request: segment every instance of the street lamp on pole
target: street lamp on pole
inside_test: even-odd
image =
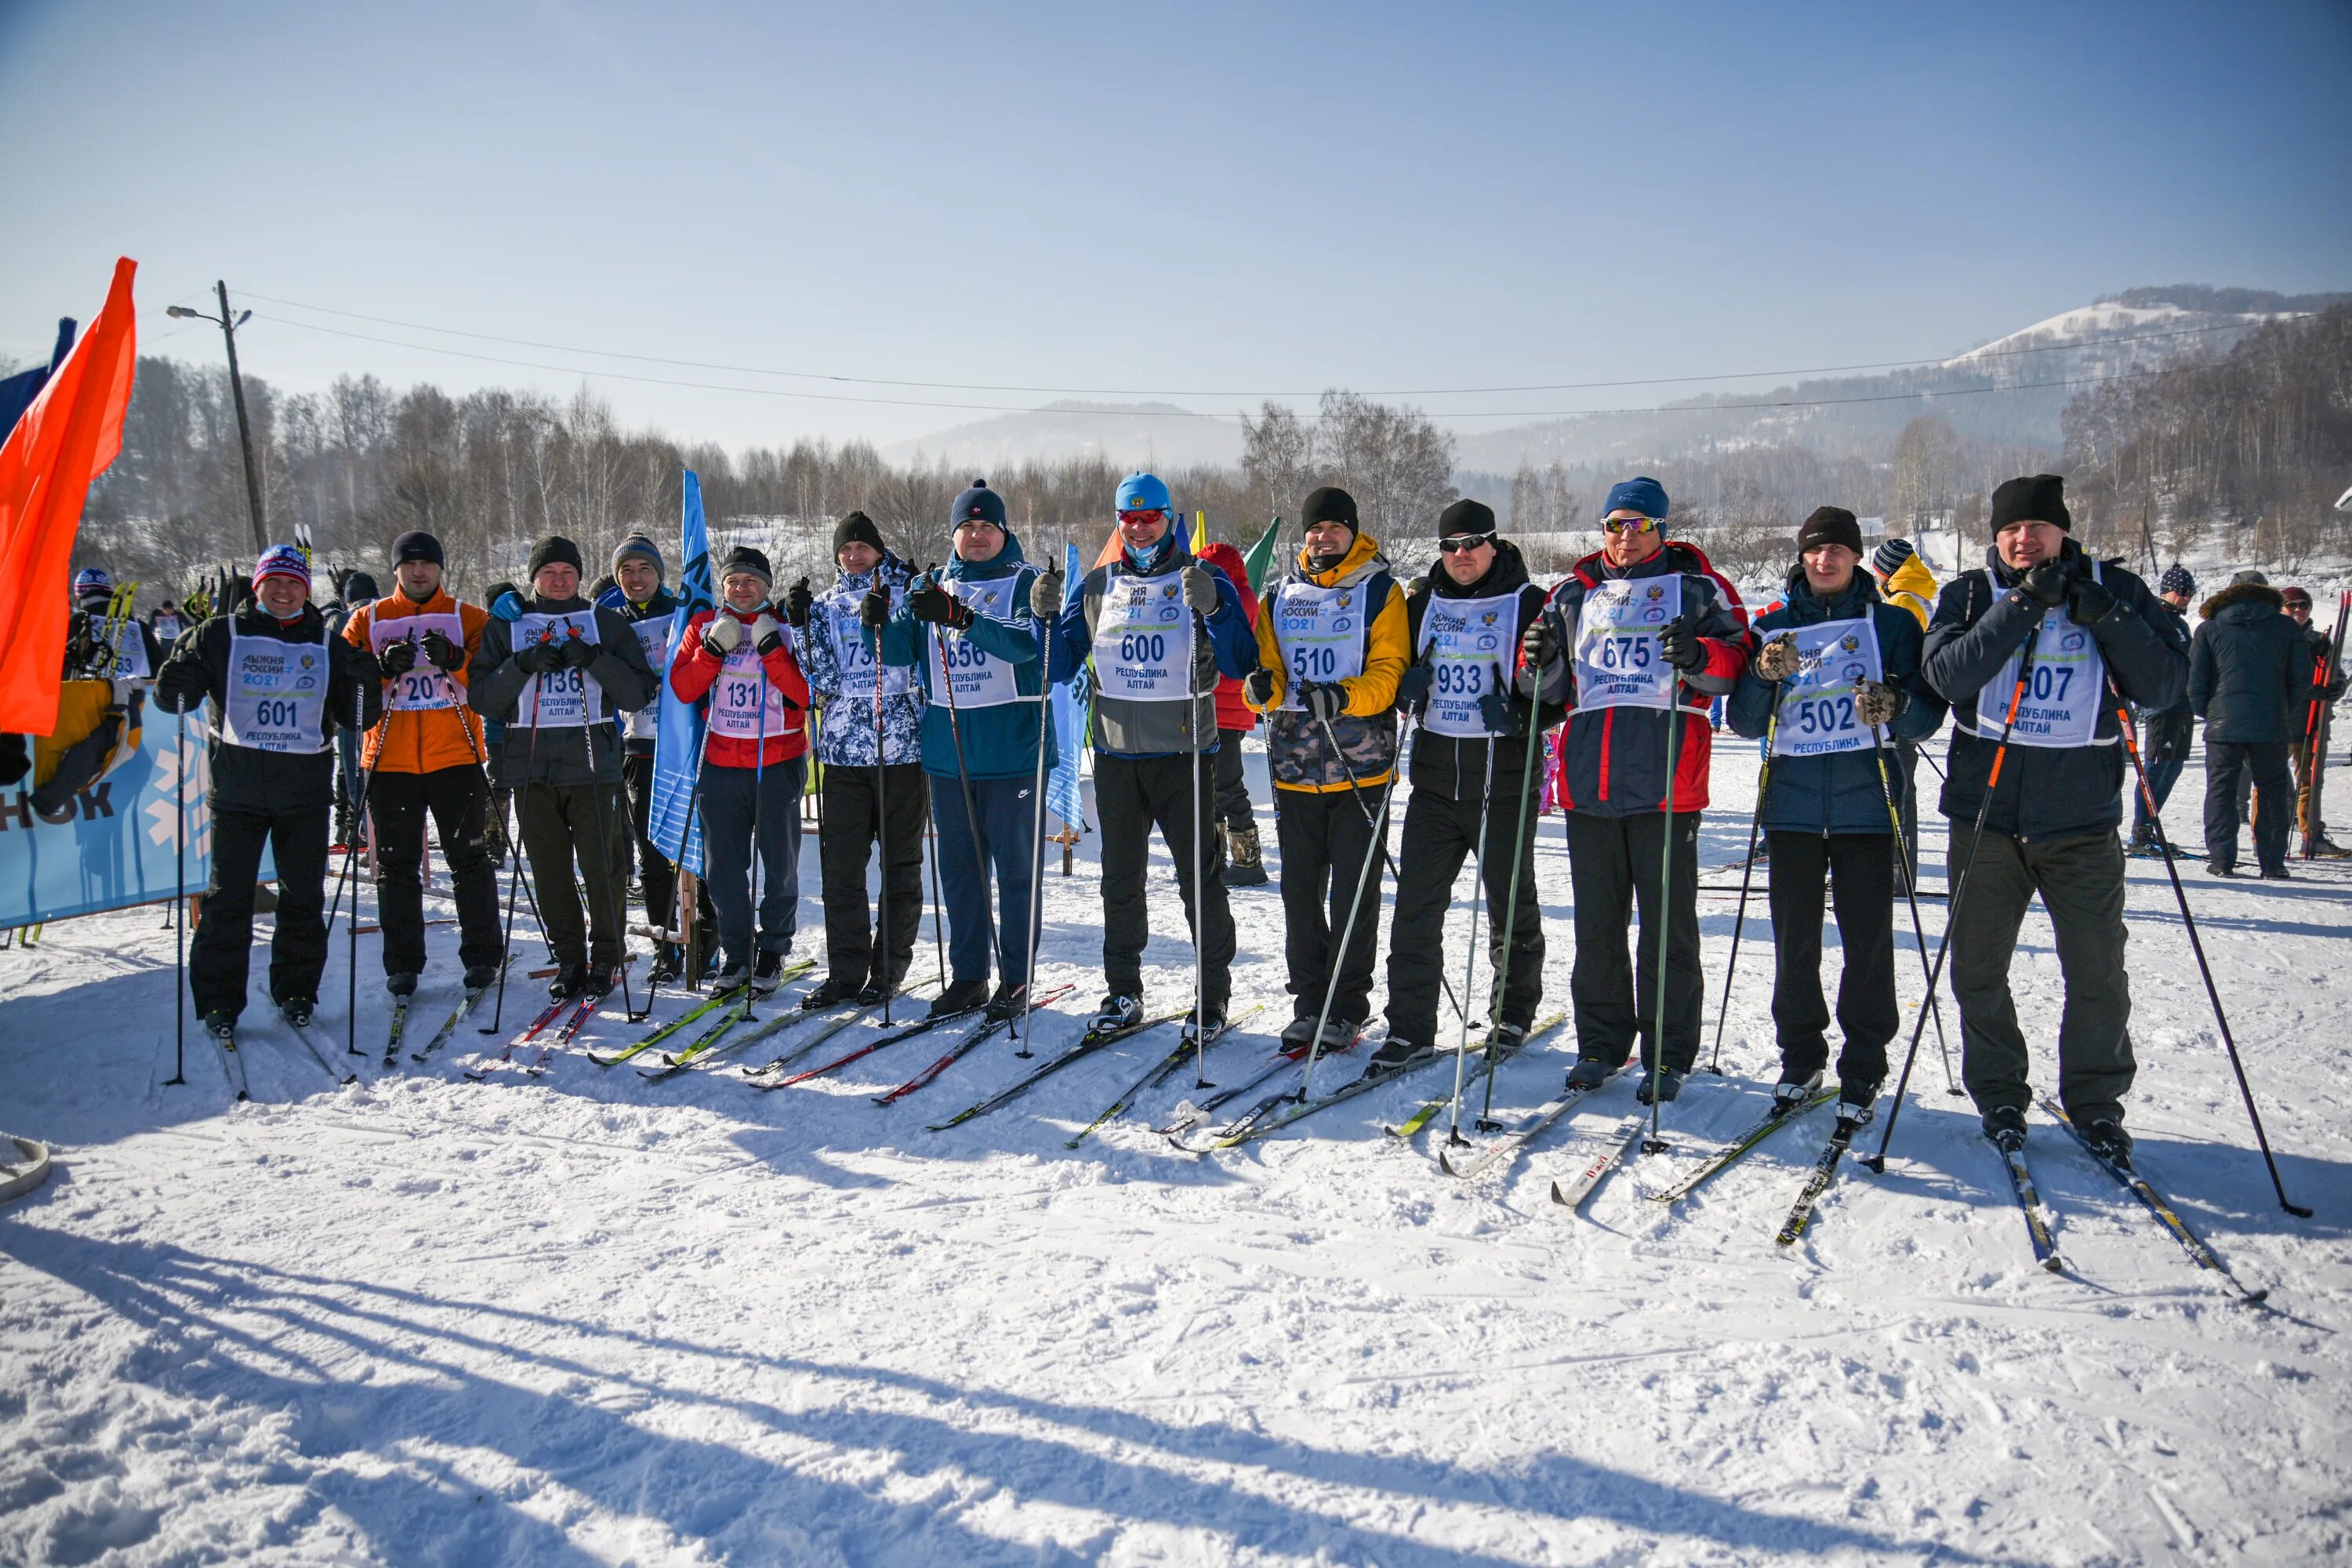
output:
[[[251,317],[250,310],[232,316],[224,280],[215,282],[220,312],[217,318],[188,307],[174,305],[167,308],[167,315],[175,318],[212,321],[222,328],[226,341],[234,405],[239,431],[251,525],[257,556],[268,548],[261,486],[238,366],[235,331]]]

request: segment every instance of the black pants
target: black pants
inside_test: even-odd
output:
[[[1837,1068],[1842,1083],[1874,1083],[1887,1076],[1886,1047],[1901,1023],[1895,992],[1893,917],[1896,877],[1893,834],[1825,836],[1793,832],[1769,833],[1769,890],[1777,965],[1772,1008],[1783,1068],[1801,1076],[1822,1070],[1829,1059],[1825,1034],[1831,1016],[1822,984],[1824,896],[1832,893],[1843,952],[1836,1017],[1844,1039]]]
[[[426,947],[422,902],[422,874],[426,814],[430,812],[451,878],[459,923],[459,962],[467,968],[496,963],[501,947],[496,876],[484,840],[488,790],[480,767],[468,763],[425,773],[376,772],[370,785],[370,808],[375,826],[383,967],[386,974],[417,974],[425,969]]]
[[[2260,798],[2252,813],[2254,847],[2259,867],[2271,869],[2283,866],[2294,815],[2293,806],[2296,795],[2290,762],[2290,746],[2285,742],[2244,743],[2212,741],[2209,736],[2207,746],[2207,784],[2204,809],[2207,859],[2227,868],[2236,865],[2242,777],[2249,777]]]
[[[1915,777],[1919,751],[1916,742],[1897,741],[1886,760],[1889,784],[1893,786],[1898,805],[1902,838],[1895,851],[1904,863],[1905,872],[1915,888],[1917,884],[1918,858],[1920,850],[1916,816],[1917,799]]]
[[[1369,1013],[1385,856],[1374,858],[1372,831],[1364,808],[1378,809],[1380,790],[1367,787],[1359,795],[1350,789],[1324,792],[1277,788],[1275,793],[1281,888],[1286,917],[1287,970],[1295,1016],[1311,1020],[1320,1013],[1334,973],[1334,952],[1362,879],[1362,899],[1345,952],[1337,957],[1338,982],[1329,1010],[1331,1017],[1360,1023]]]
[[[1256,828],[1255,819],[1246,784],[1242,742],[1244,731],[1222,730],[1214,760],[1215,820],[1231,831]]]
[[[728,966],[751,964],[754,948],[780,954],[789,952],[797,928],[799,854],[802,834],[800,808],[805,784],[807,761],[805,755],[756,768],[704,763],[700,779],[699,810],[709,890],[718,913],[719,944]],[[751,864],[755,820],[761,868],[755,937]]]
[[[1660,927],[1665,929],[1666,983],[1664,1066],[1687,1073],[1696,1061],[1703,1006],[1696,897],[1698,874],[1696,847],[1700,813],[1675,815],[1670,909],[1659,910],[1661,859],[1665,841],[1663,811],[1612,817],[1571,811],[1567,815],[1577,947],[1570,992],[1580,1055],[1622,1066],[1639,1039],[1648,1066],[1658,1032],[1656,1016]],[[1629,964],[1625,940],[1637,901],[1641,914],[1636,967]]]
[[[1221,864],[1206,847],[1214,831],[1213,760],[1189,754],[1132,759],[1097,752],[1093,773],[1100,840],[1106,989],[1113,994],[1142,995],[1141,955],[1150,939],[1146,889],[1150,835],[1156,826],[1174,861],[1189,931],[1199,931],[1203,995],[1212,1016],[1222,1012],[1230,992],[1236,938]],[[1197,875],[1200,914],[1195,916]]]
[[[1455,801],[1430,789],[1414,789],[1405,811],[1389,955],[1387,1017],[1390,1038],[1437,1044],[1441,965],[1461,960],[1445,941],[1444,920],[1454,900],[1454,881],[1477,842],[1482,803],[1476,795]],[[1489,995],[1490,1016],[1525,1029],[1532,1024],[1541,995],[1545,947],[1536,889],[1533,848],[1539,818],[1530,808],[1518,847],[1515,916],[1509,913],[1514,869],[1512,838],[1520,816],[1517,780],[1497,782],[1486,817],[1484,860],[1486,941],[1492,974],[1508,981],[1500,996]],[[1504,950],[1504,926],[1510,925],[1510,952]]]
[[[629,823],[624,792],[617,783],[553,784],[539,779],[516,787],[514,795],[536,900],[553,961],[560,965],[619,964],[624,952],[623,913],[625,906]],[[587,900],[583,925],[582,894]]]
[[[822,772],[823,817],[819,836],[829,978],[860,989],[870,983],[899,984],[910,965],[923,905],[922,873],[929,785],[919,761],[883,766],[878,783],[876,769],[829,763]],[[881,871],[882,910],[869,910],[866,877],[869,852],[879,841],[888,851]],[[874,962],[877,946],[886,962]]]
[[[332,805],[324,803],[279,808],[213,807],[212,872],[188,958],[190,992],[199,1017],[218,1012],[236,1018],[245,1005],[248,979],[256,882],[265,843],[274,856],[278,887],[268,984],[273,1001],[302,996],[316,1001],[325,963],[324,882]]]
[[[676,929],[678,918],[676,869],[648,837],[656,758],[651,754],[628,753],[623,758],[624,784],[627,794],[636,873],[642,884],[647,922],[663,930]]]

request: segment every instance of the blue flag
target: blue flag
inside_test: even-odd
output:
[[[1072,829],[1083,829],[1080,782],[1080,758],[1087,719],[1087,705],[1084,689],[1089,672],[1082,668],[1076,677],[1051,689],[1058,758],[1047,780],[1046,805]],[[1076,544],[1066,545],[1066,610],[1082,599],[1085,577]]]
[[[702,751],[704,729],[699,705],[677,699],[666,679],[660,682],[656,766],[649,805],[648,838],[678,869],[699,875],[703,868],[701,837],[692,798]],[[667,644],[669,660],[677,659],[691,616],[716,605],[704,512],[698,476],[691,469],[684,471],[681,534],[681,580]],[[665,911],[664,924],[673,917]]]

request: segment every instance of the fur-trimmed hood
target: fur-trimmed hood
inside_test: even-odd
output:
[[[2283,594],[2277,589],[2262,584],[2241,583],[2231,584],[2205,600],[2200,606],[2200,617],[2210,621],[2225,610],[2242,604],[2254,604],[2272,614],[2283,613]]]

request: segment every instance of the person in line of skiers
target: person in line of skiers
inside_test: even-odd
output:
[[[1215,693],[1219,742],[1215,752],[1216,854],[1227,888],[1265,885],[1269,879],[1264,866],[1262,846],[1245,774],[1243,739],[1257,728],[1260,719],[1247,705],[1239,678],[1219,675]],[[1258,615],[1258,598],[1248,579],[1246,566],[1239,551],[1231,543],[1212,541],[1198,555],[1202,563],[1222,573],[1235,588],[1246,624],[1255,628]]]
[[[719,605],[694,614],[667,675],[671,691],[683,701],[708,701],[706,739],[695,784],[709,891],[717,912],[721,964],[716,985],[721,993],[749,986],[753,996],[776,991],[797,930],[802,799],[806,792],[808,686],[785,629],[770,603],[773,573],[764,553],[739,545],[719,566]],[[759,861],[757,910],[753,910],[754,842]]]
[[[785,595],[785,612],[810,689],[824,710],[815,746],[823,770],[820,847],[828,974],[801,1004],[810,1011],[853,1002],[877,1005],[903,987],[913,956],[923,903],[922,868],[931,789],[922,762],[923,702],[911,667],[885,665],[877,656],[874,631],[902,608],[914,569],[889,551],[876,523],[860,510],[840,518],[833,535],[836,576],[830,590],[819,596],[803,577]],[[866,877],[869,849],[880,858],[881,910],[869,909]],[[871,598],[871,625],[864,614]]]
[[[414,995],[428,953],[422,904],[426,813],[430,812],[451,879],[459,928],[458,953],[466,990],[476,990],[496,979],[502,945],[496,875],[485,842],[489,795],[483,766],[487,754],[478,716],[464,706],[468,668],[488,617],[485,609],[457,602],[443,584],[443,546],[430,532],[411,530],[396,537],[392,548],[394,595],[348,606],[341,640],[373,654],[383,679],[383,718],[361,746],[365,809],[374,824],[383,962],[387,991],[397,999]]]
[[[2207,869],[2219,878],[2235,875],[2243,787],[2249,781],[2257,795],[2251,816],[2259,875],[2270,880],[2288,878],[2284,860],[2294,823],[2287,803],[2295,798],[2290,752],[2302,735],[2312,690],[2313,668],[2301,629],[2284,611],[2283,595],[2256,571],[2246,571],[2200,606],[2202,623],[2192,637],[2187,700],[2205,726],[2207,782],[2204,814]]]
[[[951,507],[952,554],[945,568],[916,575],[878,635],[883,664],[918,667],[924,693],[921,752],[932,792],[937,872],[949,919],[950,984],[929,1009],[940,1016],[986,1005],[992,1021],[1015,1017],[1025,1005],[1031,902],[1036,888],[1034,789],[1039,765],[1038,705],[1048,686],[1048,625],[1034,615],[1032,588],[1039,569],[1026,563],[999,494],[976,479]],[[869,627],[887,596],[870,589],[863,614]],[[1058,751],[1049,724],[1044,734],[1044,769],[1054,767]],[[988,989],[992,955],[999,984]]]
[[[1259,667],[1244,679],[1244,698],[1267,719],[1267,755],[1275,795],[1289,990],[1295,1015],[1280,1037],[1286,1050],[1342,1050],[1355,1043],[1369,1011],[1386,844],[1375,845],[1373,825],[1398,760],[1397,683],[1412,659],[1406,603],[1376,539],[1360,531],[1357,502],[1345,489],[1326,486],[1310,492],[1300,509],[1305,538],[1292,571],[1266,588],[1257,626]],[[1328,991],[1332,1000],[1319,1045],[1314,1037]],[[1361,881],[1364,893],[1350,932],[1348,923]]]
[[[1545,954],[1533,851],[1539,816],[1519,805],[1530,786],[1530,742],[1561,717],[1556,707],[1541,712],[1516,679],[1522,637],[1544,612],[1546,591],[1531,582],[1517,545],[1499,537],[1494,511],[1474,500],[1451,504],[1436,521],[1436,559],[1406,595],[1408,645],[1415,653],[1398,687],[1399,707],[1417,716],[1388,960],[1387,1037],[1373,1058],[1374,1068],[1404,1066],[1437,1048],[1441,967],[1449,957],[1443,929],[1463,860],[1475,856],[1483,867],[1487,952],[1497,993],[1488,999],[1489,1047],[1512,1051],[1526,1037],[1541,998]]]
[[[1885,539],[1871,552],[1868,564],[1881,600],[1910,612],[1922,632],[1929,620],[1937,587],[1932,574],[1908,538]],[[1904,874],[1916,888],[1920,848],[1916,822],[1916,797],[1914,781],[1919,751],[1916,743],[1897,738],[1892,764],[1901,772],[1903,809],[1901,819],[1902,846],[1906,856]]]
[[[1031,587],[1032,614],[1055,624],[1058,667],[1074,668],[1091,659],[1095,801],[1099,827],[1105,998],[1087,1026],[1091,1033],[1132,1028],[1143,1022],[1141,955],[1150,937],[1146,892],[1150,836],[1155,825],[1172,859],[1201,972],[1197,1012],[1184,1026],[1188,1039],[1197,1027],[1213,1036],[1224,1024],[1236,939],[1222,868],[1211,849],[1217,816],[1213,752],[1222,744],[1214,693],[1221,675],[1237,679],[1256,666],[1256,640],[1232,581],[1193,558],[1182,536],[1167,487],[1157,476],[1138,472],[1122,480],[1114,498],[1119,553],[1087,574],[1077,601],[1063,608],[1063,574],[1049,569]]]
[[[1570,1089],[1594,1088],[1625,1062],[1638,1037],[1644,1050],[1641,1101],[1675,1099],[1698,1052],[1703,985],[1696,911],[1698,823],[1708,800],[1711,733],[1706,720],[1710,698],[1731,690],[1748,666],[1750,645],[1745,611],[1736,591],[1695,545],[1665,538],[1669,498],[1655,479],[1643,476],[1616,485],[1605,499],[1602,547],[1576,564],[1525,640],[1528,674],[1548,694],[1559,682],[1570,710],[1555,785],[1568,822],[1577,949],[1570,986],[1580,1058],[1567,1077]],[[1625,942],[1635,901],[1641,910],[1638,963],[1629,965]],[[1662,936],[1666,981],[1665,1018],[1655,1017]]]
[[[640,708],[625,711],[622,739],[624,783],[629,804],[633,856],[647,922],[659,930],[680,930],[676,870],[648,837],[660,710],[659,683],[667,678],[669,658],[667,640],[678,601],[666,585],[666,562],[657,545],[642,532],[632,532],[614,551],[610,560],[611,585],[595,595],[598,604],[618,615],[635,637],[657,682],[654,695]],[[677,943],[657,942],[649,979],[656,985],[679,979],[683,973],[683,955]]]
[[[2137,709],[2140,722],[2142,762],[2158,812],[2161,811],[2187,763],[2193,740],[2195,714],[2184,686],[2176,701],[2160,710]],[[2161,574],[2154,604],[2157,612],[2168,614],[2178,622],[2176,640],[2186,642],[2189,636],[2183,617],[2196,593],[2194,578],[2185,566],[2177,563]],[[2125,853],[2133,858],[2161,858],[2163,853],[2155,837],[2157,823],[2151,818],[2147,800],[2136,786],[2131,788],[2133,826]]]
[[[57,722],[47,734],[31,738],[34,809],[51,817],[69,807],[75,796],[134,753],[140,743],[144,689],[162,665],[163,652],[146,626],[124,610],[118,620],[109,623],[116,586],[105,568],[93,566],[78,573],[73,584],[74,607],[68,614]]]
[[[2327,837],[2322,807],[2323,762],[2330,737],[2332,710],[2347,689],[2347,676],[2329,635],[2312,626],[2312,600],[2307,589],[2292,585],[2282,590],[2283,607],[2302,634],[2309,659],[2308,688],[2295,714],[2292,741],[2294,773],[2298,791],[2297,823],[2310,858],[2334,859],[2352,858],[2352,851],[2336,845]]]
[[[548,988],[553,1000],[604,995],[614,984],[625,951],[624,919],[629,822],[614,713],[644,707],[653,698],[656,679],[626,620],[581,596],[582,558],[572,541],[551,534],[534,544],[528,563],[529,598],[513,605],[509,621],[495,601],[473,661],[466,700],[478,713],[502,725],[499,766],[515,797],[522,848],[528,858],[540,916],[559,973]]]
[[[1926,638],[1923,669],[1929,685],[1952,704],[1956,727],[1939,808],[1952,823],[1955,900],[1965,893],[1966,915],[1951,923],[1951,981],[1962,1018],[1964,1079],[1990,1139],[2006,1151],[2024,1145],[2031,1059],[2007,979],[2024,914],[2037,892],[2052,921],[2065,994],[2058,1033],[2061,1100],[2077,1128],[2103,1153],[2128,1155],[2122,1101],[2135,1077],[2125,945],[2121,795],[2127,769],[2116,712],[2124,701],[2160,710],[2177,700],[2188,679],[2188,655],[2178,618],[2158,606],[2145,583],[2123,567],[2096,562],[2074,539],[2061,477],[2040,474],[2004,480],[1991,497],[1992,543],[1983,567],[1959,574],[1942,591]],[[1986,795],[1996,754],[2004,756],[1998,784]],[[1984,809],[1983,833],[1969,831]]]
[[[503,867],[511,847],[509,826],[513,810],[513,788],[503,763],[504,723],[488,715],[481,715],[487,753],[485,770],[489,794],[486,844],[494,867]],[[524,612],[523,592],[509,581],[500,580],[489,584],[483,594],[489,617],[512,625]]]
[[[333,844],[348,851],[365,846],[367,824],[360,819],[357,808],[362,762],[360,734],[345,728],[337,731],[336,742],[338,760]],[[382,596],[375,578],[364,570],[353,569],[343,574],[338,581],[336,595],[320,606],[331,637],[342,637],[355,607],[373,603]]]
[[[207,799],[211,814],[211,877],[187,957],[192,1003],[208,1032],[228,1036],[247,1001],[256,880],[265,846],[274,857],[278,889],[268,989],[275,1005],[298,1027],[310,1020],[327,956],[324,910],[336,726],[372,730],[383,713],[382,672],[367,649],[328,636],[322,616],[310,602],[310,570],[300,551],[282,543],[264,552],[254,567],[252,605],[231,613],[226,607],[184,633],[163,668],[155,697],[162,710],[183,715],[208,700],[213,710]]]
[[[1826,1031],[1832,1017],[1822,984],[1824,898],[1832,897],[1843,952],[1836,1017],[1843,1040],[1838,1058],[1838,1118],[1851,1129],[1869,1120],[1887,1068],[1886,1047],[1902,1021],[1896,997],[1894,926],[1900,847],[1895,842],[1895,809],[1908,788],[1888,742],[1922,742],[1940,726],[1948,706],[1921,676],[1923,626],[1907,606],[1882,600],[1872,574],[1858,571],[1863,540],[1853,513],[1824,505],[1801,525],[1782,605],[1759,617],[1751,629],[1759,646],[1727,706],[1730,724],[1743,737],[1769,737],[1770,754],[1759,818],[1772,843],[1768,886],[1777,963],[1772,1008],[1782,1065],[1775,1100],[1786,1110],[1801,1104],[1821,1084],[1829,1058]]]

